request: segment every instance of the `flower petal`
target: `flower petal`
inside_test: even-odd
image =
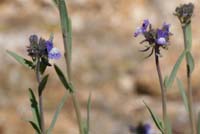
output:
[[[134,33],[134,37],[136,37],[140,34],[142,33],[142,29],[139,27],[137,27],[136,31]]]
[[[148,19],[145,19],[143,22],[141,29],[142,29],[142,32],[146,32],[147,28],[149,25],[150,24]]]
[[[149,25],[150,24],[148,19],[145,19],[143,22],[141,27],[137,27],[136,31],[134,33],[134,37],[136,37],[140,34],[144,34],[142,33],[146,32],[147,28]]]
[[[167,42],[165,38],[163,37],[161,37],[157,39],[157,44],[162,45],[168,44],[167,43]]]
[[[61,54],[58,48],[53,47],[50,51],[49,50],[48,57],[51,59],[60,59],[61,58]]]
[[[46,40],[46,46],[48,53],[50,52],[53,47],[53,42],[48,40],[47,42]]]

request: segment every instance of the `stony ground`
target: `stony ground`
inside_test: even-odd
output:
[[[143,47],[139,43],[142,38],[137,39],[133,38],[133,32],[136,26],[140,24],[144,18],[149,18],[155,27],[160,26],[165,21],[171,24],[171,30],[174,34],[171,39],[171,44],[168,51],[163,51],[163,58],[161,58],[161,63],[163,75],[169,74],[178,56],[182,50],[182,32],[177,18],[172,15],[176,6],[183,2],[189,2],[189,0],[170,0],[166,1],[154,0],[125,0],[103,0],[99,1],[89,0],[69,0],[68,5],[73,24],[73,54],[72,69],[73,79],[81,106],[83,117],[86,118],[86,109],[87,97],[91,91],[92,93],[91,134],[129,134],[128,129],[129,125],[135,125],[140,122],[148,122],[153,124],[151,119],[143,103],[143,100],[150,105],[158,115],[161,115],[161,107],[159,87],[153,57],[144,60],[146,54],[137,52]],[[26,57],[26,47],[28,44],[28,37],[34,33],[48,39],[50,33],[54,32],[54,38],[55,45],[63,51],[62,39],[60,31],[58,11],[53,3],[48,0],[1,0],[0,3],[0,55],[1,59],[0,74],[0,134],[22,134],[33,133],[31,126],[24,120],[31,119],[31,112],[29,106],[28,93],[27,88],[30,87],[36,90],[36,86],[34,73],[18,64],[5,53],[7,49],[15,51]],[[188,119],[176,85],[175,83],[173,87],[168,94],[168,109],[173,127],[173,134],[188,134]],[[50,122],[56,107],[65,91],[54,72],[53,68],[49,68],[50,77],[48,85],[44,93],[44,99],[46,126],[48,126]],[[199,52],[200,32],[198,28],[199,18],[199,3],[196,3],[196,7],[193,21],[193,52],[195,59],[196,67],[193,74],[193,85],[196,111],[199,111],[199,103],[200,89],[199,79],[200,65],[198,60],[200,56]],[[75,116],[70,96],[69,97],[59,117],[53,133],[58,134],[78,134]],[[183,66],[179,72],[178,77],[184,80],[185,75],[184,70],[184,63]],[[60,61],[55,62],[63,69],[65,68],[64,57]]]

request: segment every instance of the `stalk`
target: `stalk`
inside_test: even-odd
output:
[[[185,57],[186,61],[187,77],[187,94],[188,102],[189,114],[190,126],[191,130],[191,134],[196,134],[195,121],[193,107],[193,99],[192,94],[191,79],[191,74],[189,64],[189,60],[188,62],[187,56]],[[184,45],[185,51],[187,48],[189,52],[190,50],[189,45],[187,41],[187,37],[186,28],[188,25],[191,25],[189,24],[187,25],[182,26],[183,33],[184,39]]]
[[[40,118],[41,132],[43,134],[45,134],[45,124],[44,120],[43,107],[43,98],[42,93],[40,94],[38,90],[39,100],[39,104],[40,114]],[[36,76],[38,84],[39,85],[41,81],[40,68],[40,58],[38,58],[36,68]]]
[[[158,54],[159,52],[159,48],[157,44],[156,43],[155,50],[155,59],[156,67],[159,79],[159,82],[161,90],[162,106],[163,119],[164,125],[164,134],[167,134],[167,108],[166,101],[167,103],[166,91],[163,84],[162,74],[160,68],[159,58]]]
[[[69,16],[68,18],[67,8],[64,0],[58,0],[58,5],[60,16],[62,32],[63,38],[64,48],[65,54],[64,52],[66,65],[67,77],[70,84],[71,82],[71,54],[70,49],[71,45],[71,41],[68,36],[71,36],[68,34],[71,34],[71,24]],[[79,132],[80,134],[84,134],[84,129],[83,127],[81,114],[80,109],[79,103],[77,98],[76,93],[73,88],[73,92],[70,92],[70,94],[72,98],[73,103],[76,115],[79,128]]]

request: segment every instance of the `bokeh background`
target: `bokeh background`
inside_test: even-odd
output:
[[[143,103],[144,100],[157,114],[161,116],[161,105],[160,92],[157,75],[154,63],[154,58],[144,59],[149,53],[141,53],[138,51],[144,47],[138,43],[142,40],[142,37],[134,38],[133,33],[137,26],[140,26],[143,20],[147,18],[150,20],[154,27],[161,27],[163,22],[170,23],[173,35],[170,40],[171,44],[168,51],[162,50],[163,57],[161,59],[161,63],[163,76],[169,75],[175,62],[183,49],[183,39],[181,27],[177,18],[173,14],[175,7],[182,3],[194,2],[195,6],[195,11],[192,21],[193,43],[192,51],[195,58],[195,69],[193,75],[194,104],[196,113],[199,111],[200,83],[200,55],[199,51],[200,47],[200,30],[199,26],[200,18],[199,2],[195,0],[93,0],[67,0],[69,13],[71,17],[73,25],[73,45],[72,74],[73,82],[77,90],[78,98],[80,102],[83,117],[86,118],[86,103],[90,92],[92,92],[91,134],[129,134],[129,125],[135,126],[140,122],[150,123],[153,125],[152,120]],[[29,44],[28,38],[32,33],[47,39],[50,33],[54,31],[54,43],[63,53],[63,47],[62,36],[60,30],[59,14],[57,9],[51,0],[0,0],[0,67],[0,134],[21,134],[34,133],[31,127],[26,120],[31,118],[31,113],[29,105],[28,88],[30,87],[36,90],[35,76],[33,72],[15,62],[11,57],[6,54],[6,50],[16,51],[19,54],[27,57],[26,48]],[[184,108],[176,83],[175,82],[173,88],[168,91],[168,111],[172,124],[173,130],[173,134],[188,134],[188,116]],[[47,70],[50,75],[49,82],[44,93],[44,103],[46,127],[48,127],[57,105],[65,92],[65,90],[57,77],[52,67]],[[53,133],[56,134],[79,134],[71,98],[69,97],[59,117]],[[183,64],[179,71],[178,76],[181,80],[185,81],[185,65]],[[64,57],[60,61],[50,61],[59,65],[64,70],[65,68]]]

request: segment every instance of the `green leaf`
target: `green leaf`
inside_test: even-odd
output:
[[[59,11],[60,15],[61,23],[62,31],[66,34],[67,34],[69,30],[68,27],[69,29],[69,25],[68,22],[69,24],[69,19],[68,15],[67,8],[65,1],[66,0],[57,0],[58,4]]]
[[[68,51],[68,55],[69,59],[68,59],[71,63],[72,55],[72,23],[70,18],[68,18],[68,24],[67,25],[68,29],[67,27],[68,31],[67,39],[68,41],[68,47],[69,47]]]
[[[58,6],[58,0],[52,0],[54,4]]]
[[[171,73],[170,74],[170,75],[167,81],[165,86],[167,87],[165,87],[166,89],[171,88],[171,87],[173,83],[179,68],[181,63],[182,63],[183,60],[185,55],[186,55],[186,51],[183,51],[176,62]]]
[[[162,122],[150,108],[145,102],[144,103],[150,114],[155,124],[159,130],[163,133],[164,133],[163,129],[163,125]]]
[[[91,92],[90,92],[87,103],[87,122],[85,132],[85,134],[89,134],[90,126],[90,118],[91,104]]]
[[[49,75],[48,75],[44,76],[44,77],[41,81],[38,88],[39,95],[41,95],[46,85],[48,78]]]
[[[167,82],[169,77],[167,76],[164,77],[164,82],[163,83],[164,87],[167,87]]]
[[[70,64],[71,60],[72,43],[72,26],[71,21],[68,15],[67,8],[66,4],[64,0],[58,0],[58,5],[60,16],[61,25],[63,36],[64,45],[65,49],[65,53],[66,53],[68,54],[64,56],[68,56],[64,58],[67,58],[67,62],[69,62],[66,64]]]
[[[33,128],[34,128],[37,133],[37,134],[41,134],[40,130],[36,124],[35,122],[31,121],[29,121],[29,122]]]
[[[194,66],[195,66],[193,57],[190,51],[189,50],[186,54],[187,62],[189,66],[190,73],[192,73],[193,69],[194,71]]]
[[[33,118],[33,120],[35,124],[38,128],[42,128],[39,126],[41,126],[40,121],[40,116],[38,107],[38,103],[34,94],[34,93],[30,87],[28,91],[29,91],[29,98],[31,103],[31,107]]]
[[[33,69],[35,68],[35,66],[32,61],[26,59],[22,57],[11,51],[7,50],[7,53],[11,56],[17,61],[21,64],[28,68]]]
[[[60,80],[64,86],[66,90],[69,90],[69,92],[73,92],[73,88],[71,84],[67,81],[63,73],[59,67],[55,64],[54,63],[54,68]]]
[[[200,134],[200,113],[199,111],[198,116],[197,129],[197,134]]]
[[[62,109],[62,108],[64,105],[66,101],[68,95],[67,91],[64,96],[62,98],[59,104],[60,105],[58,105],[53,118],[49,128],[47,130],[47,134],[51,134],[52,131],[54,127],[57,120],[58,116]]]
[[[170,121],[168,117],[167,118],[167,125],[166,123],[167,129],[167,134],[172,134],[172,129]]]
[[[185,89],[182,82],[181,83],[180,79],[177,78],[177,84],[181,95],[186,109],[189,113],[189,111],[188,102],[186,94]]]
[[[190,51],[192,46],[192,36],[191,27],[191,23],[188,24],[183,27],[184,37],[184,43],[185,41],[184,45],[185,43],[185,49]]]
[[[41,57],[40,68],[40,72],[42,75],[45,71],[47,67],[47,66],[51,66],[51,64],[50,64],[48,59],[42,58]]]

